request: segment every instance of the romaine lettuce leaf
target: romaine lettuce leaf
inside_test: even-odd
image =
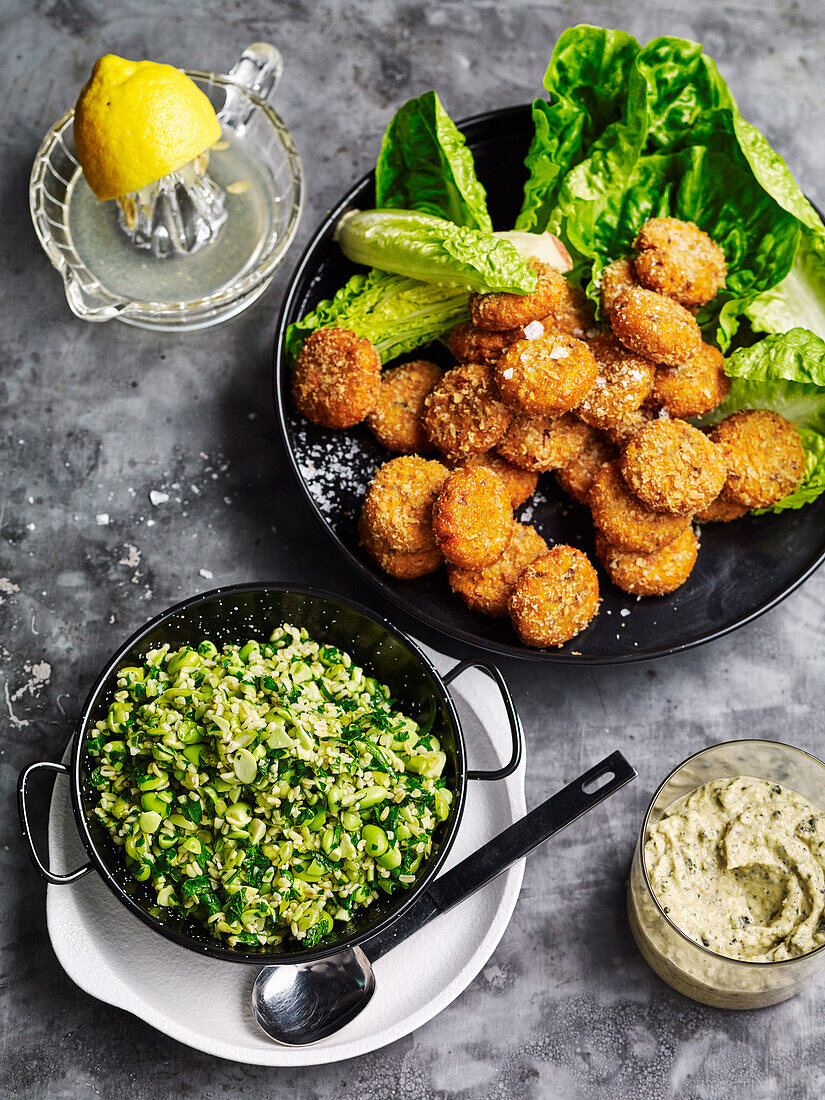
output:
[[[460,286],[470,291],[525,293],[535,288],[536,274],[510,241],[421,212],[394,210],[347,211],[336,225],[335,237],[345,255],[353,262],[443,286]]]
[[[383,363],[415,349],[440,337],[455,325],[469,318],[466,290],[439,287],[416,280],[374,270],[354,275],[331,299],[320,301],[313,311],[287,328],[285,345],[288,362],[294,361],[305,338],[316,329],[329,326],[340,326],[370,340],[376,347]]]
[[[822,234],[824,228],[785,165],[758,130],[745,121],[716,66],[697,42],[671,37],[656,38],[643,48],[625,35],[615,56],[604,50],[612,32],[577,26],[560,36],[545,82],[550,97],[547,107],[534,106],[537,131],[527,161],[532,174],[526,185],[520,225],[556,232],[572,252],[575,275],[598,302],[599,276],[604,265],[630,249],[636,232],[647,217],[665,214],[696,222],[724,247],[729,268],[728,285],[698,317],[708,338],[715,338],[723,348],[729,347],[743,312],[757,328],[780,324],[779,314],[786,314],[783,329],[813,313],[812,302],[820,293],[819,279],[811,276],[821,261],[812,250],[806,268],[807,309],[789,310],[798,282],[788,283],[782,301],[769,294],[792,271],[801,233]],[[575,117],[598,89],[586,89],[596,79],[616,94],[607,94],[609,110],[595,111],[589,126]],[[545,165],[561,153],[562,173],[553,176]]]
[[[406,102],[396,113],[386,130],[375,170],[376,206],[380,208],[397,208],[414,210],[440,217],[459,225],[490,232],[492,224],[487,208],[485,189],[477,179],[473,158],[462,134],[451,120],[434,90]]]
[[[759,294],[744,311],[755,330],[772,333],[781,333],[794,326],[803,326],[825,339],[825,234],[803,227],[799,245],[791,271],[778,285]]]

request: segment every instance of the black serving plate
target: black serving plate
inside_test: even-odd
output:
[[[377,466],[392,456],[377,444],[364,425],[341,433],[312,426],[291,406],[288,363],[283,360],[283,338],[287,326],[310,311],[320,299],[331,298],[357,268],[345,258],[332,238],[337,218],[350,207],[369,208],[374,205],[374,180],[372,172],[349,190],[317,229],[291,278],[282,307],[274,350],[274,386],[277,415],[288,458],[313,512],[350,563],[390,601],[444,634],[488,652],[550,662],[576,664],[613,664],[664,656],[718,638],[766,612],[802,583],[825,559],[825,495],[805,509],[703,526],[699,558],[688,582],[670,596],[638,599],[615,588],[600,570],[602,601],[598,615],[584,632],[559,649],[535,651],[520,644],[507,619],[493,619],[470,611],[449,589],[444,570],[414,581],[399,581],[381,572],[358,545],[357,521],[361,503]],[[484,113],[460,124],[475,158],[479,177],[487,189],[489,209],[496,229],[511,228],[520,207],[525,170],[523,163],[532,134],[531,108],[524,105]],[[565,542],[581,548],[594,562],[593,527],[588,510],[574,503],[560,490],[551,474],[543,474],[535,497],[520,509],[516,517],[535,525],[548,542]],[[454,360],[439,343],[408,357],[430,357],[450,366]]]

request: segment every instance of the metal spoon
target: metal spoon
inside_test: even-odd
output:
[[[617,750],[438,878],[406,913],[384,931],[362,946],[348,947],[315,962],[299,965],[273,965],[262,968],[254,983],[252,993],[253,1015],[263,1031],[278,1043],[295,1046],[312,1044],[334,1033],[355,1018],[369,1003],[376,987],[372,963],[440,914],[471,895],[551,836],[560,831],[633,779],[637,772]]]

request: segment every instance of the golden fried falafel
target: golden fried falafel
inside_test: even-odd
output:
[[[670,297],[687,307],[700,306],[710,301],[724,285],[727,274],[724,252],[708,235],[694,224],[669,217],[656,217],[648,220],[639,231],[634,246],[639,251],[635,261],[635,270],[640,283],[647,288]]]
[[[656,551],[645,553],[637,551],[623,551],[610,544],[602,534],[597,534],[595,544],[597,556],[612,582],[623,591],[639,596],[660,596],[672,592],[684,583],[690,575],[697,557],[699,545],[692,527],[688,526],[675,539]]]
[[[601,299],[604,313],[609,317],[621,294],[630,289],[639,285],[632,257],[623,257],[614,261],[603,269],[601,277]]]
[[[657,368],[649,399],[653,407],[665,409],[671,417],[686,418],[703,415],[715,409],[725,398],[730,388],[730,380],[724,370],[724,358],[719,350],[703,342],[698,354],[680,366],[661,366]]]
[[[676,516],[691,516],[707,507],[719,494],[725,484],[726,466],[723,452],[701,431],[684,421],[658,417],[634,434],[623,450],[621,457],[621,472],[630,489],[651,509]]]
[[[413,552],[435,549],[436,541],[432,531],[432,505],[450,473],[440,462],[411,455],[392,459],[379,468],[365,498],[363,512],[369,531],[386,543],[390,550]]]
[[[385,572],[398,579],[414,579],[433,572],[438,569],[443,562],[443,554],[435,547],[411,552],[394,550],[382,539],[373,532],[362,510],[359,522],[359,540],[366,552],[378,565]]]
[[[470,609],[495,617],[501,617],[507,615],[507,603],[514,584],[525,567],[536,558],[546,553],[548,549],[546,542],[533,528],[515,522],[510,542],[502,555],[496,562],[480,569],[467,569],[452,564],[448,564],[447,573],[450,586],[463,600]]]
[[[677,537],[690,524],[690,517],[681,517],[653,511],[635,496],[622,477],[619,460],[615,460],[602,465],[594,476],[588,500],[594,523],[610,543],[621,549],[646,553],[659,549]]]
[[[518,414],[533,416],[558,416],[576,407],[591,389],[597,377],[597,364],[592,352],[586,343],[563,333],[552,331],[534,339],[519,340],[506,349],[495,365],[495,379],[504,402]]]
[[[521,468],[511,463],[492,450],[483,454],[468,456],[455,464],[459,467],[482,466],[491,470],[502,479],[509,491],[513,508],[518,508],[528,500],[534,493],[538,482],[538,473]]]
[[[626,348],[656,363],[678,366],[700,352],[702,343],[701,332],[695,319],[686,308],[674,300],[642,287],[636,287],[625,291],[618,296],[610,313],[610,320],[614,333]]]
[[[555,477],[562,489],[577,502],[584,505],[589,504],[589,494],[596,474],[603,464],[617,458],[618,450],[605,435],[595,430],[590,430],[582,447],[569,462],[555,470]]]
[[[599,589],[597,575],[587,556],[578,549],[565,545],[556,545],[547,553],[527,565],[516,582],[508,601],[508,609],[514,626],[522,642],[534,648],[560,646],[582,631],[590,622],[599,608]]]
[[[597,364],[598,374],[593,386],[576,409],[576,416],[592,427],[604,430],[621,423],[641,406],[651,389],[654,380],[655,366],[651,361],[629,351],[611,334],[602,334],[591,339],[588,344]]]
[[[370,341],[345,329],[332,327],[316,330],[304,340],[293,370],[291,387],[293,402],[300,413],[313,423],[328,428],[347,428],[361,422],[375,406],[379,395],[381,375],[381,362],[377,351]]]
[[[745,506],[727,498],[723,492],[704,509],[696,514],[695,519],[698,523],[729,522],[746,515],[749,509]]]
[[[619,447],[623,447],[638,430],[659,416],[659,410],[647,404],[629,414],[622,420],[609,424],[605,430],[612,443]]]
[[[505,550],[511,537],[513,525],[513,511],[508,490],[502,479],[486,467],[458,468],[448,476],[434,504],[432,514],[433,531],[438,547],[450,563],[472,569],[482,568],[495,562]]]
[[[453,328],[449,337],[448,347],[459,363],[495,363],[502,353],[516,340],[524,338],[524,326],[501,331],[492,331],[479,328],[469,322],[462,322]]]
[[[557,417],[537,417],[515,416],[507,431],[497,445],[497,452],[508,462],[525,470],[540,472],[554,469],[566,464],[580,451],[589,433],[588,427],[570,413]]]
[[[512,329],[544,318],[560,305],[566,293],[566,280],[557,270],[531,257],[527,262],[537,273],[535,289],[525,294],[497,292],[483,294],[475,293],[470,295],[469,306],[472,323],[479,328],[496,331]]]
[[[751,509],[768,507],[794,491],[802,480],[806,465],[805,455],[796,426],[775,412],[768,410],[737,411],[710,430],[709,437],[721,450],[728,471],[723,493],[725,498]]]
[[[425,398],[440,381],[444,372],[434,363],[424,360],[415,360],[387,370],[383,372],[377,404],[365,421],[378,442],[391,451],[403,453],[422,453],[433,449],[421,423]]]
[[[484,453],[495,446],[506,430],[512,417],[512,411],[501,401],[491,366],[483,364],[466,364],[449,370],[425,398],[422,422],[426,435],[437,450],[453,460],[475,453]]]
[[[594,321],[594,307],[582,289],[565,281],[565,291],[559,304],[554,307],[552,313],[543,322],[545,329],[552,329],[583,340],[592,332]]]

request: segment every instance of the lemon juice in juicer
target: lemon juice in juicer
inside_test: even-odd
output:
[[[35,161],[30,188],[31,213],[42,244],[63,277],[69,305],[77,315],[89,320],[116,318],[144,327],[195,328],[213,324],[239,312],[263,293],[295,232],[302,203],[301,163],[286,127],[266,101],[281,75],[282,60],[276,48],[260,42],[249,48],[227,76],[182,70],[152,61],[132,61],[109,53],[98,60],[74,107],[49,130]]]

